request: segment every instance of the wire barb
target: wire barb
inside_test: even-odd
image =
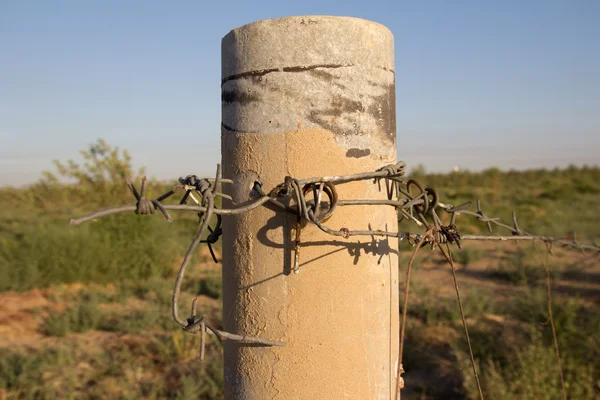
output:
[[[301,231],[308,224],[312,224],[325,233],[346,239],[357,236],[381,237],[394,237],[400,240],[406,239],[410,246],[416,246],[408,266],[400,338],[397,384],[397,397],[404,384],[402,358],[411,267],[417,252],[424,245],[438,246],[451,266],[458,303],[469,348],[473,370],[482,400],[483,396],[477,373],[456,277],[456,272],[449,245],[454,243],[461,250],[463,240],[539,240],[545,242],[550,253],[553,243],[567,247],[582,250],[592,250],[600,254],[600,247],[596,244],[579,244],[574,233],[572,240],[530,234],[519,227],[516,214],[512,218],[512,226],[490,217],[483,212],[480,200],[476,202],[477,212],[470,211],[471,203],[467,202],[457,206],[441,203],[436,190],[422,185],[414,179],[404,180],[406,163],[400,162],[382,167],[376,171],[340,176],[324,176],[305,179],[297,179],[289,176],[266,194],[260,181],[255,182],[252,193],[257,196],[241,205],[226,209],[215,207],[215,198],[220,197],[232,200],[231,196],[220,191],[220,186],[235,183],[221,176],[221,166],[217,164],[217,170],[214,179],[189,175],[178,180],[178,184],[162,195],[152,200],[146,198],[147,183],[146,178],[142,178],[140,193],[130,181],[126,184],[136,200],[136,204],[105,209],[71,220],[72,226],[110,215],[132,211],[139,215],[153,215],[157,208],[168,221],[172,220],[168,211],[195,211],[199,218],[199,228],[189,247],[176,276],[172,299],[172,318],[188,333],[201,333],[200,358],[205,358],[206,332],[211,332],[220,340],[224,339],[267,346],[284,346],[283,342],[221,331],[207,322],[204,316],[196,317],[197,298],[192,301],[192,317],[183,320],[179,315],[178,304],[184,274],[199,243],[207,243],[214,262],[219,262],[212,247],[222,235],[222,216],[227,215],[240,215],[262,206],[268,207],[296,218],[296,237],[294,251],[294,272],[299,273]],[[397,211],[400,223],[406,219],[417,226],[426,228],[425,233],[399,232],[373,229],[361,230],[351,230],[346,227],[332,228],[325,225],[338,208],[344,206],[381,206],[392,207]],[[384,179],[387,199],[339,199],[337,186],[352,182],[372,180],[375,185]],[[486,224],[491,234],[493,225],[511,231],[511,236],[462,235],[456,225],[456,219],[459,214],[471,216]],[[175,193],[179,190],[185,190],[178,204],[161,204]],[[451,215],[450,224],[444,225],[438,213],[441,209]],[[217,219],[214,229],[209,226],[213,214]],[[312,200],[305,198],[310,191],[314,194]],[[190,197],[196,204],[187,204]],[[442,248],[445,243],[448,253]]]

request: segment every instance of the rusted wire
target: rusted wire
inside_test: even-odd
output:
[[[407,269],[403,301],[402,318],[400,327],[398,367],[397,376],[396,394],[394,398],[399,399],[401,390],[404,386],[404,381],[401,374],[405,372],[403,368],[403,355],[405,336],[405,331],[407,314],[410,282],[412,267],[417,254],[422,245],[425,241],[426,238],[430,237],[433,232],[433,228],[429,228],[427,232],[423,235],[413,250]]]
[[[200,215],[200,227],[189,248],[179,269],[175,282],[175,286],[172,299],[172,314],[175,321],[183,327],[187,327],[190,322],[180,318],[178,312],[178,303],[181,286],[185,272],[193,254],[201,240],[201,238],[207,229],[214,207],[214,200],[210,184],[207,180],[205,184],[198,188],[203,200],[203,206],[207,207],[207,212]]]
[[[147,179],[143,178],[140,194],[130,182],[127,183],[136,200],[136,206],[126,205],[105,209],[71,220],[71,224],[76,225],[114,214],[132,211],[140,215],[153,214],[158,209],[167,220],[172,221],[168,211],[192,211],[198,213],[200,226],[186,254],[176,277],[172,300],[172,312],[174,320],[188,333],[201,333],[201,357],[204,357],[205,336],[208,329],[221,340],[226,339],[269,346],[283,346],[283,342],[221,331],[206,322],[203,316],[196,317],[196,301],[193,302],[192,317],[184,319],[179,316],[178,305],[182,281],[193,254],[200,243],[207,243],[213,259],[218,262],[212,247],[222,234],[221,222],[222,216],[243,214],[261,206],[271,206],[276,210],[296,217],[296,239],[294,261],[294,271],[299,272],[301,230],[307,224],[311,223],[327,234],[347,239],[354,236],[379,236],[405,239],[412,245],[418,243],[408,268],[399,352],[398,379],[398,392],[401,384],[402,358],[410,269],[418,248],[424,244],[438,246],[451,265],[457,297],[475,376],[481,399],[483,395],[477,374],[465,317],[456,279],[456,273],[448,244],[456,244],[460,249],[462,240],[541,240],[549,245],[553,243],[572,248],[600,252],[598,244],[579,244],[575,237],[570,241],[551,237],[535,235],[521,229],[514,213],[512,226],[501,222],[499,218],[490,218],[482,210],[480,201],[477,201],[477,212],[470,211],[471,202],[455,206],[442,203],[435,189],[424,187],[416,180],[403,178],[406,164],[399,162],[384,167],[376,171],[342,176],[326,176],[303,179],[287,178],[267,193],[259,180],[254,183],[253,192],[256,196],[244,205],[226,209],[215,207],[214,198],[219,197],[232,200],[231,196],[219,191],[219,184],[233,184],[233,180],[222,178],[219,164],[215,179],[202,179],[193,174],[179,180],[179,184],[153,200],[145,199]],[[331,228],[325,224],[339,206],[383,206],[394,207],[399,215],[399,221],[407,220],[419,227],[425,227],[426,233],[396,232],[376,229],[360,230],[351,230],[346,227]],[[337,186],[345,183],[369,180],[380,185],[384,181],[388,199],[338,199]],[[456,225],[456,217],[460,214],[474,217],[486,223],[491,233],[493,225],[510,231],[512,236],[462,235]],[[185,193],[178,204],[164,204],[160,203],[182,189]],[[451,214],[450,225],[443,225],[438,213],[441,209]],[[217,215],[217,223],[214,229],[208,226],[213,215]],[[313,192],[313,200],[307,200],[306,195]],[[191,197],[197,205],[186,204]],[[441,247],[446,244],[448,253]]]
[[[201,342],[200,357],[202,361],[204,359],[207,329],[214,334],[221,341],[225,339],[232,340],[244,343],[250,343],[268,346],[285,346],[284,342],[268,340],[248,335],[241,335],[233,334],[217,329],[206,321],[204,315],[197,317],[197,302],[199,298],[195,297],[192,302],[192,308],[191,317],[187,319],[187,323],[183,330],[189,333],[201,332]]]
[[[331,199],[327,217],[331,215],[336,206],[385,205],[396,208],[402,216],[414,222],[419,226],[426,226],[430,224],[425,217],[428,214],[436,215],[436,209],[440,208],[453,215],[450,226],[455,225],[456,215],[461,214],[473,216],[479,220],[487,223],[490,230],[492,224],[510,231],[512,236],[460,235],[456,229],[449,238],[447,229],[438,233],[440,242],[460,243],[456,239],[463,240],[504,241],[509,240],[540,240],[582,250],[591,250],[600,252],[600,246],[596,244],[581,244],[574,240],[570,241],[553,237],[534,235],[520,229],[516,221],[516,215],[513,216],[513,227],[501,222],[499,218],[491,218],[486,216],[481,209],[481,202],[477,201],[477,212],[469,211],[470,203],[454,206],[439,202],[437,192],[430,188],[424,188],[414,180],[404,182],[398,179],[403,175],[404,163],[400,162],[391,166],[384,167],[374,172],[340,176],[323,177],[298,180],[287,177],[285,182],[279,185],[268,194],[263,191],[260,182],[255,182],[255,191],[259,194],[257,198],[243,206],[226,209],[213,209],[211,213],[219,215],[236,215],[248,212],[268,202],[277,206],[286,212],[296,215],[300,214],[303,219],[316,225],[322,230],[332,235],[345,237],[358,236],[384,236],[404,239],[413,236],[417,241],[420,235],[407,232],[393,232],[378,230],[357,230],[351,231],[344,228],[334,229],[323,226],[324,218],[320,217],[316,219],[309,216],[312,208],[314,214],[314,204],[308,204],[305,198],[305,190],[307,186],[316,187],[316,184],[325,183],[324,189],[315,189],[318,197],[320,192],[331,193],[336,185],[360,180],[385,179],[394,182],[392,192],[405,197],[401,200],[349,199]],[[171,195],[178,189],[183,188],[187,190],[184,199],[193,188],[197,191],[199,182],[216,182],[215,178],[200,180],[195,174],[180,179],[181,185],[151,201],[151,205],[147,201],[141,209],[139,196],[134,192],[138,201],[137,206],[120,206],[102,210],[71,220],[71,224],[76,225],[113,214],[135,211],[140,214],[152,214],[154,209],[160,209],[169,221],[168,211],[192,211],[204,213],[209,210],[203,205],[173,204],[162,205],[160,201]],[[296,207],[285,206],[276,198],[293,194],[297,202]],[[231,197],[213,189],[213,197]],[[232,183],[231,179],[220,179],[221,183]],[[411,193],[413,186],[418,192],[415,196]],[[402,183],[406,189],[401,188]]]
[[[551,327],[553,337],[553,341],[555,353],[557,359],[558,369],[563,397],[563,400],[567,400],[567,393],[561,359],[559,346],[553,314],[552,304],[551,283],[549,267],[549,256],[551,253],[551,248],[549,243],[545,243],[546,247],[546,252],[542,257],[534,243],[534,247],[538,255],[542,260],[546,275],[545,280],[546,284],[548,317]]]
[[[438,242],[437,245],[444,257],[448,262],[451,268],[455,290],[456,295],[462,322],[468,347],[472,369],[476,383],[480,400],[484,399],[483,393],[476,366],[471,343],[466,319],[460,295],[456,273],[456,268],[451,253],[448,243],[445,243],[448,252],[445,251],[441,243]]]

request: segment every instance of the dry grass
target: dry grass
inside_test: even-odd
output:
[[[53,178],[24,189],[0,188],[0,378],[0,399],[113,398],[221,399],[223,383],[220,345],[211,340],[205,363],[198,361],[199,338],[183,333],[171,319],[169,307],[174,274],[197,223],[191,214],[168,224],[158,218],[116,217],[75,228],[68,226],[69,217],[131,199],[124,186],[114,177],[135,175],[128,158],[99,142],[94,146],[101,159],[87,170],[70,164],[58,164],[59,176],[79,183],[66,187]],[[455,253],[459,284],[484,391],[487,399],[543,399],[561,398],[545,299],[543,267],[528,244],[490,243],[464,243],[465,251]],[[600,168],[570,168],[552,171],[501,172],[493,168],[481,173],[466,172],[418,176],[426,186],[436,188],[444,202],[459,204],[468,200],[482,199],[487,213],[510,221],[510,211],[517,210],[521,227],[535,233],[561,236],[576,229],[580,240],[600,239],[598,214],[600,199]],[[476,398],[449,269],[439,252],[420,252],[414,265],[404,353],[405,384],[403,399],[455,399]],[[570,399],[591,399],[600,394],[600,264],[597,258],[557,249],[551,261],[556,329]],[[189,275],[198,279],[185,281],[182,304],[195,295],[203,295],[202,310],[214,321],[220,321],[220,270],[209,262],[209,254],[204,249]],[[459,216],[456,224],[463,233],[478,233],[486,226]],[[405,275],[410,249],[400,248],[401,276]],[[151,193],[160,193],[166,186],[152,181]]]

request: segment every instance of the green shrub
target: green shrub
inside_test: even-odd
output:
[[[553,348],[543,344],[539,336],[534,336],[532,343],[524,347],[514,347],[508,352],[509,358],[503,362],[496,361],[492,358],[486,358],[484,362],[480,364],[480,378],[485,398],[490,400],[519,399],[526,400],[549,399],[559,399],[563,398],[557,359]],[[593,366],[581,363],[566,354],[562,362],[568,396],[573,399],[594,399],[595,387]],[[479,399],[472,370],[466,366],[468,358],[465,354],[459,354],[457,358],[464,360],[461,372],[463,376],[465,389],[469,398]]]
[[[462,250],[454,251],[452,254],[454,260],[458,263],[462,264],[466,268],[472,263],[477,261],[485,257],[485,253],[482,249],[478,248],[476,244],[472,244],[466,248],[465,246]]]
[[[50,336],[62,337],[66,335],[70,332],[70,320],[69,316],[65,313],[61,313],[54,311],[50,311],[46,319],[44,324],[43,331],[45,335]]]
[[[507,260],[502,260],[498,265],[497,269],[493,272],[492,276],[499,279],[505,280],[511,283],[518,284],[535,284],[545,277],[545,271],[543,265],[538,259],[533,260],[532,254],[520,247],[518,247]]]
[[[448,322],[452,321],[459,317],[459,312],[454,302],[450,301],[441,301],[434,293],[432,288],[425,286],[420,281],[413,279],[411,282],[411,294],[409,297],[409,303],[407,312],[409,316],[420,319],[427,324],[434,324]],[[401,314],[404,306],[403,301],[403,291],[400,296],[400,310]]]
[[[46,318],[43,329],[44,333],[49,336],[55,336],[62,337],[69,333],[79,333],[98,328],[101,324],[103,320],[103,313],[99,310],[97,301],[93,298],[83,296],[81,300],[72,305],[62,312],[51,310]]]
[[[3,278],[0,282],[0,290],[25,290],[46,287],[55,283],[89,282],[107,283],[128,280],[144,280],[158,276],[168,276],[172,274],[172,267],[176,257],[186,247],[178,242],[173,227],[157,218],[130,215],[104,219],[84,226],[69,227],[66,221],[58,221],[34,227],[20,235],[15,235],[10,239],[5,239],[0,242],[0,268]]]
[[[0,388],[4,389],[8,392],[19,393],[18,399],[34,399],[39,400],[64,398],[64,393],[61,388],[49,384],[46,374],[50,373],[55,374],[57,370],[66,365],[71,364],[76,360],[74,347],[57,346],[52,348],[43,348],[42,350],[34,352],[19,352],[6,349],[0,349]]]
[[[198,294],[207,296],[215,299],[219,299],[222,294],[222,280],[220,274],[210,274],[200,281],[199,286]]]
[[[140,309],[126,311],[108,316],[104,319],[102,325],[98,328],[105,331],[130,333],[139,334],[147,331],[164,330],[169,330],[177,327],[171,316],[171,312],[168,307],[154,305],[149,307]]]

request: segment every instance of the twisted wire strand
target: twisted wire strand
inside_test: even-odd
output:
[[[552,237],[535,235],[521,229],[514,212],[512,226],[504,223],[498,218],[491,218],[483,212],[480,201],[477,201],[477,211],[470,211],[471,202],[456,206],[441,203],[435,189],[424,187],[416,180],[403,178],[406,164],[400,161],[374,171],[342,176],[326,176],[303,179],[288,177],[266,194],[260,181],[256,181],[253,187],[254,199],[244,205],[226,209],[215,207],[215,197],[232,200],[231,196],[219,191],[219,185],[235,183],[230,179],[221,178],[221,165],[217,165],[216,178],[200,178],[195,175],[188,175],[170,190],[154,199],[146,199],[146,177],[142,179],[141,189],[139,194],[131,182],[126,182],[136,201],[136,205],[123,205],[94,212],[71,220],[72,226],[115,214],[132,211],[139,215],[152,215],[158,209],[167,221],[173,221],[168,211],[192,211],[199,214],[199,228],[188,249],[176,277],[172,300],[172,316],[185,332],[201,333],[201,359],[205,353],[205,334],[210,331],[220,340],[225,339],[268,346],[284,346],[284,342],[231,333],[219,330],[207,322],[203,316],[196,317],[196,298],[192,303],[192,316],[186,319],[180,318],[178,306],[182,281],[193,254],[200,243],[207,243],[214,261],[218,262],[212,247],[222,234],[221,221],[223,215],[239,215],[263,206],[297,217],[294,263],[294,272],[299,268],[301,229],[310,222],[327,234],[347,239],[354,236],[370,236],[395,237],[401,240],[406,239],[411,246],[427,244],[439,248],[453,266],[451,254],[443,252],[442,245],[456,244],[460,248],[463,240],[531,240],[545,242],[550,253],[552,243],[570,248],[600,252],[598,244],[579,244],[574,234],[571,241]],[[350,230],[345,227],[334,229],[325,225],[338,206],[393,206],[399,214],[399,222],[406,220],[426,229],[426,233],[396,232],[374,229],[364,230]],[[374,199],[339,199],[336,186],[362,180],[371,180],[380,185],[383,179],[388,200]],[[487,224],[490,233],[493,225],[510,231],[511,236],[461,235],[456,226],[457,215],[471,216]],[[183,189],[184,194],[179,204],[164,204],[160,203]],[[472,352],[453,267],[453,274],[464,327],[472,359]],[[439,209],[451,214],[450,224],[444,226],[438,214]],[[328,209],[322,213],[323,193],[328,199]],[[217,215],[217,222],[214,229],[208,225],[213,215]],[[483,398],[473,359],[473,368],[481,398]],[[289,206],[283,203],[283,198],[294,199],[295,205]],[[314,198],[312,202],[306,199],[306,195],[312,191]],[[187,204],[189,197],[195,201],[196,205]],[[402,360],[402,347],[401,343],[399,356]],[[196,199],[195,194],[200,197],[200,201]]]

